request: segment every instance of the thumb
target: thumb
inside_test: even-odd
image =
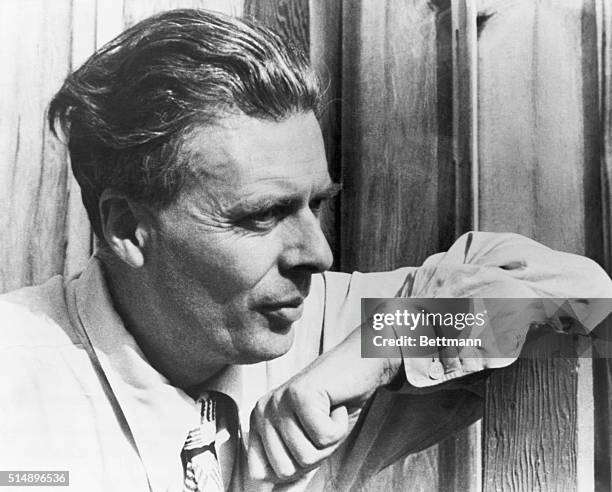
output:
[[[332,438],[334,442],[341,440],[346,434],[348,432],[349,424],[348,411],[346,406],[343,405],[333,408],[330,414],[330,418],[332,423],[329,428],[334,434]]]
[[[306,434],[317,448],[322,449],[336,444],[345,436],[348,430],[348,413],[345,406],[340,406],[333,408],[330,413],[329,407],[324,412],[322,408],[305,406],[301,408],[300,421],[304,428]]]
[[[336,426],[339,432],[343,435],[348,431],[348,423],[349,425],[348,412],[346,406],[343,405],[333,408],[329,416]]]

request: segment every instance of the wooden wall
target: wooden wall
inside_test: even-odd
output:
[[[479,213],[481,227],[486,230],[512,230],[529,236],[557,249],[589,255],[601,261],[603,243],[600,192],[598,84],[595,12],[590,1],[523,1],[508,2],[491,0],[480,4],[485,16],[479,39],[479,130],[480,194]],[[578,392],[584,378],[591,382],[591,360],[522,360],[512,368],[496,372],[490,380],[483,425],[484,483],[487,490],[509,489],[542,490],[553,484],[563,490],[593,490],[594,483],[592,394],[589,400]],[[502,439],[511,432],[514,439]]]
[[[326,84],[326,109],[321,119],[332,176],[343,183],[342,195],[325,214],[325,224],[339,270],[378,270],[422,262],[428,255],[446,249],[459,234],[471,228],[520,232],[556,248],[588,255],[612,269],[610,177],[612,170],[612,9],[609,0],[164,0],[3,0],[0,4],[0,145],[0,292],[42,281],[54,274],[77,272],[91,252],[91,233],[62,146],[51,136],[43,117],[45,107],[67,72],[122,29],[155,12],[176,7],[199,7],[256,17],[304,47]],[[371,490],[612,490],[610,451],[612,369],[608,360],[581,360],[521,363],[493,375],[487,391],[483,422],[393,466],[363,486]]]

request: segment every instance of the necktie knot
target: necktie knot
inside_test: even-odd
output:
[[[216,401],[210,393],[205,393],[197,400],[200,405],[200,419],[201,423],[210,422],[214,423],[216,420]]]

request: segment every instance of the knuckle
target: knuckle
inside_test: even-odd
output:
[[[251,412],[250,417],[250,425],[252,428],[259,429],[261,424],[265,421],[265,414],[266,402],[259,401],[255,406]]]
[[[287,387],[287,397],[294,408],[300,408],[308,405],[315,400],[316,395],[311,385],[310,385],[303,381],[295,381]]]
[[[329,431],[318,430],[314,436],[313,435],[313,440],[315,444],[318,448],[324,448],[330,446],[336,442],[336,436]]]
[[[276,474],[279,479],[285,481],[290,479],[294,477],[296,473],[296,469],[288,464],[284,465],[278,466],[278,467],[275,471]]]
[[[252,417],[256,417],[257,418],[262,417],[265,413],[267,402],[263,400],[259,400],[256,404],[251,415]]]
[[[302,453],[296,456],[295,455],[295,460],[301,469],[309,468],[316,464],[319,461],[317,456],[313,453]]]
[[[270,405],[270,410],[277,410],[283,406],[284,396],[285,392],[283,391],[276,391],[272,396],[269,403]]]
[[[289,385],[285,393],[285,397],[288,403],[292,405],[299,404],[303,393],[300,387],[296,384],[291,384],[293,385]]]

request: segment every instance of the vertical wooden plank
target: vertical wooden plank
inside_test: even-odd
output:
[[[374,491],[393,491],[428,492],[447,492],[440,487],[438,469],[439,471],[438,454],[435,452],[436,446],[428,450],[412,455],[383,470],[369,479],[363,486],[361,490],[365,492]]]
[[[483,422],[484,468],[483,491],[544,490],[577,491],[576,470],[576,403],[577,379],[575,375],[575,361],[567,360],[518,361],[512,368],[496,372],[491,378],[488,391]]]
[[[581,0],[580,14],[580,50],[578,62],[581,68],[581,91],[583,134],[583,161],[584,165],[583,176],[583,182],[585,237],[584,253],[599,263],[604,265],[604,256],[603,252],[604,242],[603,214],[601,174],[602,132],[600,89],[600,71],[601,65],[600,36],[598,30],[597,7],[597,0]]]
[[[0,58],[3,68],[0,75],[0,104],[2,117],[0,121],[0,147],[2,151],[0,169],[0,186],[3,191],[0,200],[0,226],[4,232],[0,248],[0,292],[24,285],[42,282],[56,273],[62,273],[64,262],[67,171],[65,151],[50,133],[45,120],[45,109],[51,96],[58,88],[69,67],[70,61],[71,0],[59,0],[51,4],[42,0],[30,0],[23,2],[2,2],[0,6]],[[27,35],[23,34],[27,25]]]
[[[366,271],[388,269],[401,265],[419,264],[430,254],[446,247],[453,238],[440,234],[444,221],[454,224],[454,202],[452,190],[447,187],[449,172],[452,167],[452,144],[450,127],[445,129],[438,112],[449,112],[438,104],[439,75],[436,62],[438,51],[437,24],[437,8],[433,2],[414,2],[392,1],[384,3],[364,0],[343,2],[343,73],[342,156],[343,196],[341,226],[342,269]]]
[[[478,163],[478,90],[477,7],[476,0],[452,0],[452,11],[453,91],[453,112],[454,158],[456,177],[455,182],[456,194],[455,209],[456,223],[455,233],[457,237],[466,232],[479,229],[478,204],[478,184],[479,180]]]
[[[477,79],[478,60],[477,45],[477,6],[475,0],[451,0],[451,23],[452,73],[453,77],[452,92],[452,124],[455,201],[454,205],[455,219],[453,233],[447,235],[457,237],[466,232],[478,229],[478,193],[474,183],[478,182],[478,174]],[[481,421],[471,424],[471,426],[439,444],[440,460],[440,490],[449,491],[459,490],[476,492],[482,489]]]
[[[482,490],[481,441],[481,422],[477,421],[468,428],[450,437],[439,444],[439,459],[440,463],[438,491],[445,492],[459,491],[464,492],[478,492]]]
[[[552,246],[576,252],[584,252],[584,193],[582,188],[584,141],[582,114],[582,91],[580,67],[580,10],[566,1],[552,5],[548,2],[515,1],[509,2],[488,2],[490,7],[482,15],[491,15],[481,32],[480,42],[480,149],[481,173],[480,192],[484,199],[479,211],[484,229],[506,229],[525,234]]]
[[[438,192],[436,209],[437,221],[437,250],[430,253],[447,250],[457,236],[458,210],[456,205],[458,196],[457,179],[457,155],[455,151],[457,139],[457,130],[454,126],[455,102],[454,92],[458,81],[453,70],[453,62],[455,58],[454,43],[455,38],[452,3],[450,0],[436,0],[430,4],[434,7],[436,30],[436,58],[430,62],[436,64],[437,136],[438,140],[437,153],[438,171],[437,169]]]
[[[612,490],[612,361],[608,352],[607,358],[593,358],[593,383],[595,420],[594,425],[595,444],[594,449],[595,456],[594,471],[595,492],[606,492]],[[612,328],[609,323],[604,329],[609,330]]]
[[[180,8],[200,8],[223,13],[234,16],[241,16],[243,12],[243,0],[143,0],[124,0],[123,20],[125,27],[130,26],[147,17],[160,12]]]
[[[96,48],[99,48],[117,36],[124,28],[124,0],[97,0],[96,23],[95,32],[96,44]]]
[[[581,65],[583,140],[584,158],[584,172],[583,177],[585,237],[584,253],[604,265],[604,239],[601,172],[602,137],[600,88],[601,80],[601,55],[600,30],[596,0],[583,0],[580,15],[581,39],[581,54],[579,61]],[[589,348],[578,361],[577,374],[577,471],[576,483],[579,490],[594,490],[596,481],[596,464],[600,459],[597,453],[597,421],[599,416],[596,410],[595,401],[600,399],[605,401],[609,394],[596,392],[597,365],[593,364],[592,352]],[[609,448],[606,452],[609,463]]]
[[[319,119],[324,137],[330,175],[335,182],[341,182],[341,116],[342,32],[342,4],[340,0],[310,0],[309,6],[310,20],[309,36],[310,40],[310,58],[314,68],[319,76],[324,90],[323,94],[322,111]],[[322,226],[334,255],[334,264],[333,269],[337,269],[341,261],[339,242],[339,234],[340,196],[328,203],[322,212],[321,221]]]
[[[277,32],[287,39],[291,40],[301,49],[306,53],[309,53],[310,40],[309,39],[309,5],[308,0],[245,0],[244,7],[244,15],[248,17],[252,17],[257,19]]]
[[[586,352],[581,352],[581,357],[578,361],[577,374],[577,389],[576,398],[578,410],[577,417],[576,441],[577,463],[576,467],[577,473],[576,480],[577,490],[595,490],[595,448],[594,399],[601,395],[594,395],[593,374],[593,361],[591,352],[587,350]]]
[[[390,269],[402,265],[419,264],[429,255],[447,247],[452,242],[455,232],[452,99],[452,36],[450,1],[404,2],[344,1],[342,9],[343,22],[342,73],[342,163],[341,268],[345,271],[356,269],[361,271]],[[410,490],[478,490],[478,451],[480,444],[476,429],[453,437],[437,446],[411,456],[384,470],[364,486],[366,490],[403,490],[409,485]]]
[[[150,1],[134,0],[124,0],[122,16],[122,21],[125,27],[129,27],[146,18],[161,11],[170,10],[178,7],[176,0],[154,0]]]
[[[244,4],[244,0],[191,0],[191,8],[201,8],[224,13],[228,15],[239,17],[243,16]]]
[[[79,0],[72,3],[72,30],[71,53],[71,69],[76,69],[92,55],[96,48],[96,39],[95,32],[97,28],[98,0]]]
[[[63,274],[69,277],[82,270],[92,250],[92,233],[88,218],[82,202],[80,188],[73,175],[70,171],[67,176],[67,201],[66,226],[65,230],[66,244],[64,267]],[[95,33],[97,22],[97,0],[81,0],[72,3],[71,63],[71,69],[76,69],[95,51],[96,45]]]
[[[597,151],[591,118],[584,113],[598,93],[592,74],[593,67],[583,60],[585,2],[580,0],[504,1],[481,1],[479,49],[479,100],[480,216],[483,229],[523,233],[555,248],[578,253],[592,253],[598,238],[585,214],[594,213],[592,195],[597,195],[597,180],[593,179],[593,157]],[[578,398],[578,387],[583,392],[588,390],[590,375],[572,359],[556,359],[541,353],[541,360],[521,360],[511,367],[494,373],[488,385],[483,430],[484,490],[575,490],[589,481],[576,471],[578,466],[592,469],[588,448],[592,443],[592,407]],[[561,339],[557,342],[567,350],[572,341]]]
[[[601,158],[603,213],[604,250],[603,254],[607,273],[612,273],[612,118],[612,4],[607,0],[600,0],[596,5],[597,22],[600,30],[599,44],[600,64],[600,93],[602,149]],[[595,491],[602,492],[612,490],[612,360],[608,358],[600,358],[593,361],[595,404]],[[612,326],[608,325],[604,329],[612,330]]]

